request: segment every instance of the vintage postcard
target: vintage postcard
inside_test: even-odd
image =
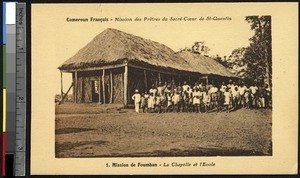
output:
[[[32,4],[32,101],[31,174],[55,174],[59,175],[86,174],[227,174],[296,174],[298,169],[297,159],[298,107],[298,32],[298,3],[180,3],[140,4],[130,3],[126,4]]]

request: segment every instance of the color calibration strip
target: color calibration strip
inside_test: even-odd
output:
[[[25,176],[26,136],[26,62],[26,3],[4,2],[3,5],[3,128],[2,139],[3,137],[2,150],[2,176]]]
[[[5,19],[5,32],[3,33],[4,41],[4,51],[5,49],[4,63],[3,67],[5,68],[3,78],[4,84],[3,109],[5,114],[3,120],[3,159],[4,157],[3,166],[3,175],[10,176],[13,174],[13,162],[15,150],[15,138],[16,132],[15,128],[16,114],[15,109],[16,111],[16,101],[15,103],[16,97],[16,2],[4,2],[4,11],[5,15],[3,15]]]

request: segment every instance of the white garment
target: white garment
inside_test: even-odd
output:
[[[248,89],[250,89],[252,94],[255,94],[257,92],[258,88],[257,86],[252,86]]]
[[[135,112],[139,113],[139,103],[135,103]]]
[[[186,84],[187,85],[183,85],[182,87],[184,93],[186,91],[191,88],[190,87],[190,86]]]
[[[209,91],[209,94],[214,93],[215,93],[219,90],[218,89],[217,87],[211,87]]]
[[[200,100],[201,92],[199,91],[195,91],[197,92],[193,92],[193,104],[200,104]]]
[[[229,105],[230,103],[230,99],[231,95],[230,92],[225,92],[224,95],[225,99],[223,100],[225,100],[224,105]]]
[[[235,98],[237,98],[239,94],[239,92],[235,90],[234,90],[230,93],[232,93],[232,97]]]
[[[135,93],[132,97],[132,101],[133,99],[135,103],[139,103],[141,100],[141,95],[139,93]]]
[[[243,86],[239,86],[238,91],[240,95],[244,95],[245,92],[247,88],[246,86],[241,87]]]
[[[150,95],[155,94],[153,96],[155,97],[157,94],[157,89],[154,88],[153,90],[152,87],[149,91],[149,93]]]
[[[166,89],[162,86],[158,86],[160,87],[157,87],[157,94],[159,95],[163,95],[164,93],[164,89]]]
[[[177,93],[175,93],[173,97],[173,100],[174,104],[178,104],[180,99],[180,95]]]
[[[209,104],[211,100],[211,98],[209,94],[204,93],[203,96],[203,103],[205,104]]]
[[[227,86],[223,85],[222,85],[220,89],[220,91],[224,93],[226,90]]]
[[[148,101],[148,108],[154,108],[155,101],[155,97],[151,95],[150,94]]]

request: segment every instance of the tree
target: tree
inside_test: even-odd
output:
[[[205,41],[200,41],[196,42],[193,42],[195,43],[191,46],[193,47],[186,47],[182,49],[181,48],[179,52],[188,51],[196,54],[207,55],[210,50],[206,45]]]
[[[271,26],[271,16],[248,16],[245,20],[249,23],[251,28],[254,32],[254,36],[250,40],[250,46],[246,49],[244,57],[244,61],[246,62],[248,70],[247,71],[247,75],[252,78],[258,80],[263,81],[272,87],[272,49]]]
[[[230,71],[238,76],[242,78],[244,78],[246,77],[246,73],[247,67],[245,60],[245,54],[247,50],[247,48],[243,47],[242,48],[234,49],[231,54],[228,58],[227,61],[227,65]]]

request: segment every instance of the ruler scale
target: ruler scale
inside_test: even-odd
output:
[[[15,143],[14,169],[15,176],[25,176],[26,170],[26,111],[26,3],[17,3],[16,8],[16,81],[16,100],[15,98],[16,106],[16,120],[15,129],[16,133],[15,138],[16,142]]]

